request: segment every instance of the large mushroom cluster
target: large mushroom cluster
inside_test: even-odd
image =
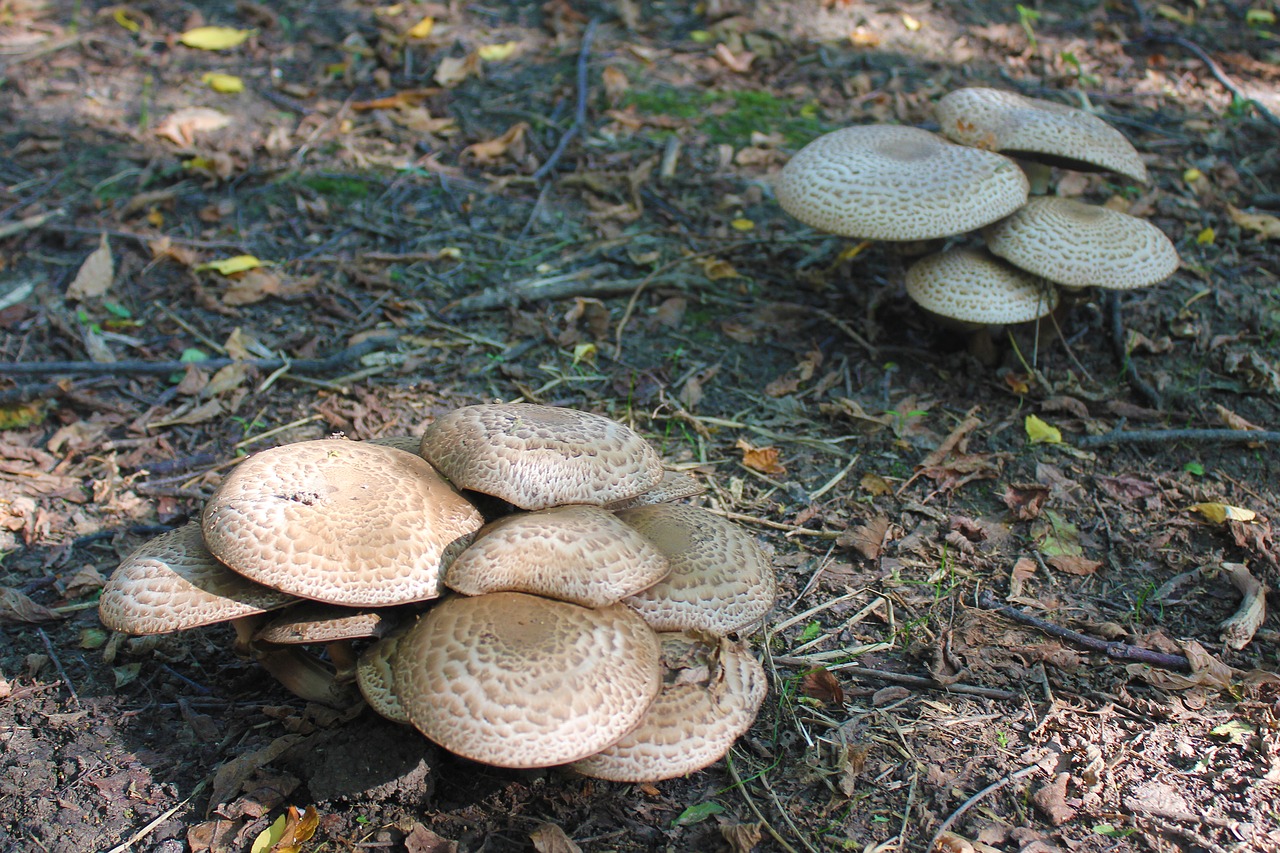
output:
[[[1128,289],[1157,283],[1175,272],[1180,260],[1171,242],[1155,225],[1127,213],[1063,198],[1030,196],[1031,182],[1042,183],[1050,167],[1115,173],[1139,182],[1147,182],[1147,167],[1124,135],[1090,112],[991,88],[964,88],[945,95],[935,106],[942,136],[914,127],[875,125],[849,127],[820,137],[801,149],[782,170],[775,187],[782,208],[805,224],[831,233],[870,240],[917,241],[956,236],[981,229],[986,247],[956,247],[917,260],[906,272],[906,289],[912,299],[933,314],[964,323],[993,325],[1029,322],[1049,314],[1059,303],[1058,287]]]
[[[714,512],[679,500],[702,492],[692,476],[664,470],[657,452],[632,429],[601,416],[550,406],[514,404],[469,406],[441,416],[418,438],[357,442],[336,437],[285,445],[252,455],[231,470],[197,520],[145,543],[119,565],[103,591],[99,611],[105,626],[130,634],[156,634],[227,621],[236,626],[238,651],[258,660],[288,688],[310,700],[341,706],[359,694],[381,715],[410,725],[455,754],[494,765],[523,769],[567,765],[585,775],[620,781],[652,781],[682,775],[717,761],[754,720],[766,692],[766,674],[737,634],[761,621],[772,605],[777,585],[769,559],[751,535]],[[305,644],[325,644],[327,661],[305,649]]]

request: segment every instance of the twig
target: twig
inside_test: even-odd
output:
[[[868,668],[855,663],[824,667],[829,671],[843,671],[855,677],[864,677],[906,686],[981,697],[1004,701],[1010,701],[1018,698],[1019,694],[1010,691],[965,684],[944,684],[931,678]],[[806,665],[804,659],[787,656],[776,656],[775,660],[783,664],[797,664]]]
[[[203,791],[209,781],[205,779],[198,783],[187,797],[149,822],[137,832],[127,841],[111,849],[106,853],[126,853],[130,850],[139,842],[161,825],[167,821],[175,814]]]
[[[1280,431],[1240,430],[1221,428],[1150,430],[1137,430],[1123,431],[1119,423],[1115,428],[1105,434],[1085,436],[1072,441],[1074,446],[1085,449],[1126,444],[1170,444],[1181,441],[1230,444],[1241,443],[1280,443]]]
[[[1256,99],[1252,98],[1238,85],[1231,78],[1205,50],[1196,43],[1181,36],[1147,33],[1142,40],[1149,43],[1166,44],[1178,46],[1191,53],[1204,63],[1215,79],[1237,100],[1248,104],[1266,121],[1276,127],[1280,127],[1280,119]]]
[[[79,361],[15,363],[0,363],[0,373],[12,376],[39,376],[59,374],[98,375],[163,375],[184,370],[192,363],[177,360],[157,361],[128,360],[108,363]],[[325,372],[339,368],[391,341],[390,336],[373,336],[324,358],[290,360],[279,358],[244,359],[241,364],[270,372],[288,364],[295,370],[307,372]],[[207,370],[217,370],[237,362],[233,358],[212,358],[194,363]]]
[[[0,226],[0,238],[4,238],[38,228],[50,220],[63,215],[64,211],[60,208],[44,213],[31,216],[12,222]]]
[[[590,51],[598,23],[594,17],[587,25],[583,33],[577,64],[577,98],[574,121],[569,128],[562,136],[549,157],[533,175],[534,181],[541,181],[554,169],[570,142],[582,131],[586,124],[589,83],[588,76]]]
[[[1149,406],[1156,409],[1162,409],[1162,402],[1159,392],[1141,377],[1128,351],[1119,297],[1116,291],[1108,291],[1106,297],[1110,326],[1110,335],[1113,352],[1116,358],[1122,365],[1130,385]]]
[[[594,281],[598,276],[613,270],[611,264],[599,264],[594,266],[554,275],[537,277],[488,288],[457,300],[444,307],[443,312],[451,316],[472,314],[530,301],[553,300],[579,295],[589,290],[592,294],[604,295],[628,292],[634,288],[634,282],[614,280]]]
[[[1060,626],[999,602],[990,592],[984,590],[977,601],[980,607],[999,613],[1021,624],[1033,627],[1053,637],[1064,640],[1089,650],[1102,653],[1113,659],[1136,662],[1159,668],[1189,672],[1192,668],[1187,657],[1159,652],[1117,641],[1108,641],[1086,635]]]
[[[80,701],[73,683],[67,674],[48,636],[43,628],[36,627],[36,631],[48,653],[51,661],[68,691],[75,706],[80,708]]]
[[[1040,764],[1032,764],[1010,774],[981,790],[968,799],[945,820],[934,835],[926,849],[932,851],[936,849],[940,837],[946,833],[967,810],[990,794],[995,792],[1011,783],[1028,775],[1040,768]]]
[[[726,754],[725,759],[726,766],[735,785],[741,792],[748,806],[766,830],[780,846],[789,853],[800,853],[782,837],[763,814],[752,798],[734,764],[731,754]]]

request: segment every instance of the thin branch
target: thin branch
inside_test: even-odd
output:
[[[592,19],[585,28],[582,38],[577,64],[577,98],[574,121],[561,138],[549,157],[533,175],[534,181],[541,181],[555,168],[568,145],[586,127],[589,84],[588,76],[590,51],[598,23],[597,19]]]
[[[934,835],[927,848],[930,852],[937,849],[939,840],[956,822],[966,811],[986,797],[1015,781],[1030,774],[1039,768],[1040,764],[1032,764],[1012,773],[984,788],[968,799],[945,820]]]
[[[1178,442],[1194,442],[1227,444],[1280,443],[1280,431],[1240,430],[1220,428],[1151,430],[1138,430],[1124,431],[1118,426],[1105,434],[1085,436],[1072,441],[1074,446],[1085,449],[1126,444],[1172,444]]]
[[[1149,43],[1176,45],[1191,53],[1205,65],[1216,80],[1238,101],[1249,104],[1267,123],[1280,128],[1280,119],[1258,100],[1251,97],[1231,78],[1205,50],[1196,43],[1181,36],[1147,33],[1142,40]]]
[[[80,707],[80,700],[73,683],[66,672],[47,634],[43,628],[36,628],[36,631],[48,653],[49,657],[68,692],[74,705]]]
[[[1116,641],[1107,641],[1068,629],[999,602],[989,591],[983,591],[978,601],[979,607],[996,612],[1021,624],[1033,627],[1053,637],[1064,640],[1088,650],[1102,653],[1113,659],[1136,662],[1159,668],[1189,672],[1192,668],[1187,657],[1153,651],[1148,649]]]
[[[1156,409],[1162,409],[1162,400],[1158,391],[1139,374],[1128,350],[1119,297],[1116,291],[1107,291],[1106,300],[1109,318],[1111,344],[1115,357],[1122,365],[1130,385],[1149,406]]]

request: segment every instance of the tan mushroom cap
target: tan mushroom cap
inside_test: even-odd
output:
[[[606,508],[610,510],[616,510],[670,502],[700,495],[705,492],[705,486],[691,475],[685,472],[667,470],[659,483],[643,493],[632,498],[608,504]]]
[[[759,620],[772,608],[776,594],[776,577],[770,561],[755,539],[739,526],[707,510],[689,505],[662,504],[619,511],[618,516],[661,550],[671,564],[671,573],[663,580],[623,602],[640,613],[656,631],[700,630],[720,635],[739,630]]]
[[[468,596],[503,591],[527,592],[591,607],[611,605],[658,582],[671,570],[665,557],[639,533],[602,507],[574,505],[506,516],[483,527],[474,542],[452,563],[445,575],[445,585]]]
[[[199,522],[193,521],[181,527],[159,535],[145,543],[121,562],[104,587],[99,604],[99,615],[103,625],[110,629],[132,634],[154,634],[187,629],[258,614],[283,607],[296,601],[296,597],[254,582],[230,569],[214,558],[204,543]]]
[[[783,168],[775,185],[776,198],[784,210],[801,222],[832,234],[878,240],[909,241],[949,236],[977,229],[1016,210],[1028,199],[1028,180],[1017,164],[1004,156],[952,144],[932,133],[917,128],[885,125],[850,127],[821,136],[802,148]]]
[[[1072,287],[1101,287],[1111,289],[1129,289],[1152,285],[1172,275],[1178,269],[1179,257],[1171,241],[1159,228],[1143,219],[1112,209],[1061,198],[1036,198],[1009,217],[989,227],[984,234],[989,251],[1020,268],[1058,283]]]
[[[415,726],[429,738],[452,752],[484,763],[515,768],[546,767],[578,760],[604,749],[634,727],[661,688],[660,647],[655,633],[633,612],[620,604],[597,610],[520,593],[495,593],[485,596],[450,598],[432,607],[400,641],[393,662],[395,690]]]
[[[958,89],[940,99],[934,109],[943,135],[962,144],[1034,160],[1047,160],[1051,164],[1079,170],[1108,170],[1144,183],[1148,180],[1147,169],[1135,148],[1124,135],[1101,119],[1085,111],[1045,100],[1030,98],[1012,92],[982,87]]]
[[[381,637],[395,625],[395,618],[392,614],[377,610],[363,610],[317,602],[305,602],[277,615],[255,633],[254,640],[282,645],[337,642],[341,641]]]
[[[992,325],[1028,322],[1047,315],[1058,305],[1058,292],[1032,275],[978,250],[959,248],[928,256],[914,263],[906,272],[906,289],[909,296],[923,308],[943,317],[967,323]]]
[[[604,505],[643,493],[661,481],[663,473],[660,457],[642,437],[626,426],[600,415],[564,408],[531,404],[493,404],[464,407],[441,416],[426,429],[420,452],[457,487],[495,496],[528,511],[568,504]]]
[[[419,455],[421,436],[385,436],[366,440],[365,443],[373,445],[389,447],[413,454]]]
[[[715,637],[697,637],[687,634],[662,634],[664,687],[637,726],[604,751],[570,765],[573,769],[587,776],[622,782],[650,782],[678,777],[701,769],[719,760],[754,721],[768,688],[765,672],[743,643]]]
[[[202,514],[205,542],[218,558],[243,575],[300,597],[353,606],[386,606],[438,597],[441,588],[439,571],[465,546],[484,521],[478,512],[420,457],[391,448],[340,439],[324,439],[286,445],[254,454],[237,466],[213,495]]]
[[[356,675],[359,688],[371,708],[380,715],[395,722],[409,724],[410,719],[396,692],[392,661],[403,633],[397,633],[379,640],[364,650],[359,657]]]

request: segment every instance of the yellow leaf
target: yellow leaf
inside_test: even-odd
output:
[[[755,224],[752,220],[745,218],[735,218],[730,224],[735,230],[743,232],[754,230]]]
[[[437,255],[440,259],[458,260],[461,259],[463,254],[461,248],[451,246],[440,249]]]
[[[282,814],[279,818],[257,836],[250,849],[250,853],[267,853],[277,844],[284,834],[286,823],[286,817]]]
[[[180,38],[181,43],[189,47],[213,51],[229,49],[236,47],[258,32],[256,29],[242,30],[228,27],[206,26],[192,29],[183,33]]]
[[[517,41],[511,41],[501,44],[480,46],[477,51],[481,59],[488,61],[501,61],[510,58],[515,52],[519,45]]]
[[[1060,444],[1062,440],[1061,431],[1034,415],[1029,415],[1025,418],[1024,427],[1029,439],[1033,443]]]
[[[234,75],[215,72],[207,72],[202,76],[201,81],[215,92],[227,94],[243,92],[245,87],[242,79]]]
[[[1187,168],[1183,174],[1183,181],[1189,184],[1193,183],[1204,177],[1203,173],[1198,168]]]
[[[434,28],[435,20],[433,16],[425,16],[407,31],[407,37],[417,39],[424,39],[431,35]]]
[[[920,21],[907,14],[903,14],[901,19],[906,29],[913,32],[918,31],[922,25]]]
[[[7,430],[24,429],[42,423],[46,416],[46,410],[43,400],[29,403],[19,403],[7,405],[0,405],[0,430]]]
[[[1229,205],[1228,210],[1231,220],[1244,229],[1257,232],[1262,239],[1280,239],[1280,218],[1265,214],[1252,214],[1241,211],[1234,207]]]
[[[699,262],[702,267],[704,274],[708,279],[713,281],[728,278],[740,277],[740,273],[728,262],[717,258],[712,257],[701,259]]]
[[[1217,502],[1203,502],[1191,506],[1189,510],[1199,512],[1209,522],[1220,524],[1230,520],[1234,521],[1249,522],[1255,519],[1257,515],[1254,511]]]
[[[242,272],[262,266],[263,262],[254,256],[250,255],[241,255],[217,260],[197,265],[192,268],[196,271],[203,271],[212,270],[227,275]]]
[[[596,343],[585,342],[576,344],[573,351],[573,356],[572,363],[575,365],[583,361],[590,363],[594,363],[598,351]]]
[[[1195,21],[1194,13],[1190,11],[1183,12],[1167,4],[1157,4],[1156,11],[1160,16],[1184,25],[1185,26],[1192,26]]]
[[[873,244],[872,241],[868,241],[864,240],[856,244],[841,251],[835,263],[843,263],[854,259]]]
[[[113,18],[117,24],[132,33],[140,32],[141,26],[129,16],[128,11],[125,7],[117,7],[113,14]]]
[[[1216,232],[1214,228],[1210,227],[1206,227],[1196,236],[1196,243],[1199,245],[1211,245],[1215,242],[1216,236]]]

